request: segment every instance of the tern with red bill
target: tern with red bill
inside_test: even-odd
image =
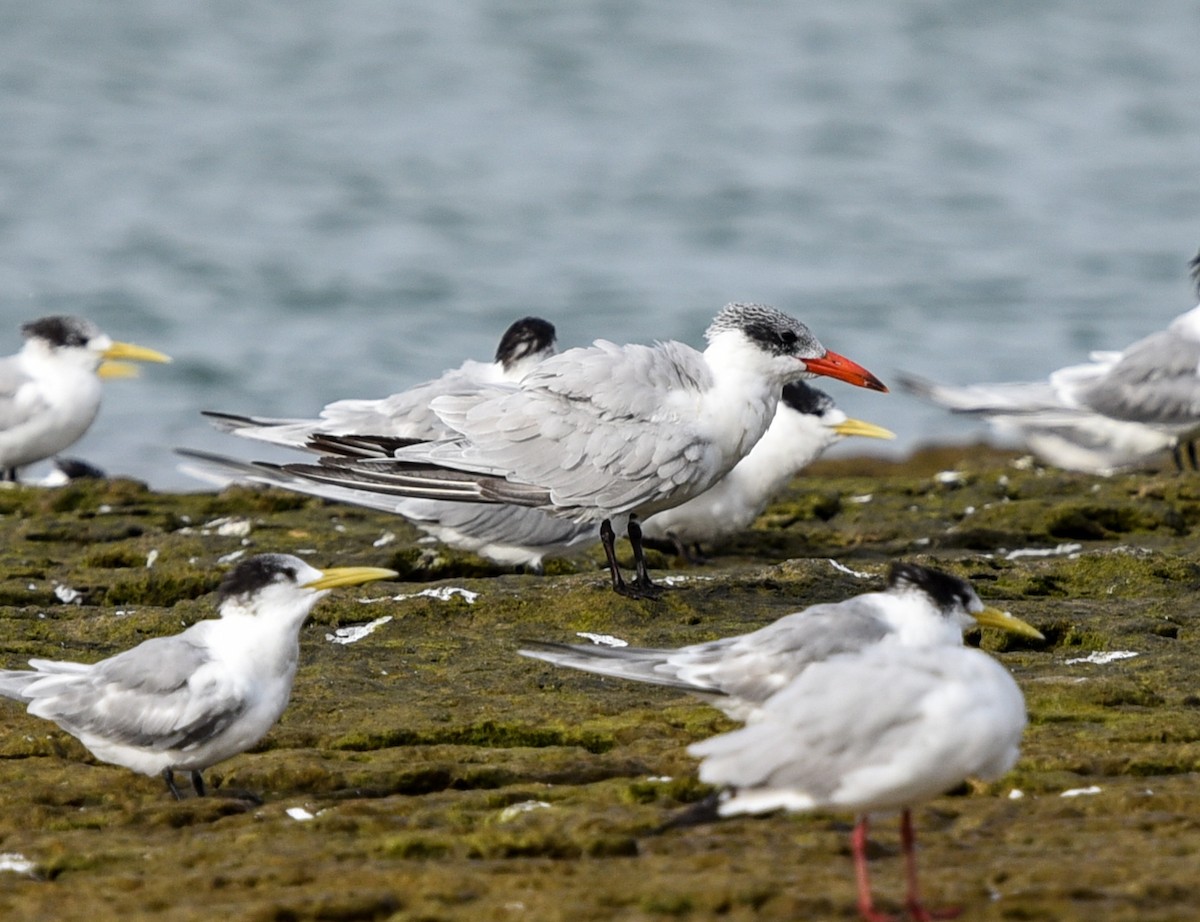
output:
[[[623,346],[602,340],[546,359],[519,381],[436,398],[430,406],[456,437],[412,444],[404,440],[372,439],[385,457],[361,458],[361,440],[353,436],[317,437],[313,446],[329,451],[317,464],[283,464],[284,471],[319,482],[399,496],[537,507],[572,521],[598,523],[615,591],[634,597],[655,597],[662,591],[647,574],[638,519],[683,503],[712,486],[750,452],[774,418],[783,386],[793,381],[824,375],[885,393],[887,387],[864,367],[824,347],[804,324],[773,308],[759,304],[733,303],[721,310],[706,332],[707,348],[702,352],[675,341]],[[636,578],[624,581],[614,551],[615,533],[625,527],[633,547]]]

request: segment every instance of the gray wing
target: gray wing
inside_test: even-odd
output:
[[[997,413],[1026,413],[1049,409],[1061,409],[1064,405],[1050,382],[1019,382],[955,386],[942,384],[914,375],[902,372],[897,377],[901,388],[917,396],[957,413],[984,416]]]
[[[475,393],[479,388],[500,381],[500,367],[468,360],[460,368],[447,371],[441,376],[380,400],[340,400],[326,406],[312,431],[340,435],[361,434],[427,440],[451,437],[453,433],[430,407],[432,400],[442,396]]]
[[[551,515],[537,508],[508,505],[485,505],[401,498],[394,498],[396,512],[451,545],[474,551],[488,545],[508,545],[541,550],[547,554],[576,547],[594,540],[598,533],[594,525],[587,523],[578,523]]]
[[[655,348],[633,345],[619,346],[601,341],[589,349],[573,349],[544,361],[515,387],[490,389],[478,395],[439,398],[432,404],[445,423],[464,436],[464,442],[400,450],[396,457],[503,477],[514,483],[544,488],[555,505],[621,512],[651,505],[682,488],[700,490],[723,473],[702,436],[676,408],[694,405],[694,398],[711,384],[711,375],[697,352],[679,343],[664,343]]]
[[[180,467],[185,473],[220,487],[235,483],[254,483],[402,516],[447,545],[487,556],[499,563],[537,565],[541,557],[571,551],[594,540],[596,532],[594,525],[577,523],[551,515],[537,508],[417,499],[315,481],[288,472],[279,466],[263,462],[248,462],[200,451],[177,448],[176,453],[187,459]]]
[[[958,413],[983,417],[1001,435],[1016,438],[1045,462],[1064,469],[1107,474],[1120,469],[1143,464],[1174,444],[1179,432],[1163,426],[1153,427],[1134,418],[1119,418],[1118,413],[1135,413],[1130,397],[1169,398],[1170,388],[1147,387],[1127,388],[1112,378],[1120,353],[1093,353],[1094,362],[1060,368],[1045,382],[976,385],[957,387],[942,385],[909,375],[901,375],[901,386],[913,393]]]
[[[858,652],[871,647],[887,636],[889,629],[875,612],[871,595],[855,597],[844,602],[817,605],[780,619],[757,631],[736,637],[680,649],[669,661],[679,679],[699,687],[716,688],[726,695],[744,702],[762,703],[814,664],[845,654]]]
[[[191,642],[185,634],[148,640],[138,646],[80,671],[79,664],[38,660],[30,661],[43,676],[24,687],[30,714],[51,720],[73,735],[98,737],[107,741],[157,750],[182,749],[203,742],[225,728],[244,710],[245,702],[223,675],[205,675],[203,670],[212,660],[204,648]]]
[[[1079,394],[1080,401],[1097,412],[1118,419],[1172,426],[1191,426],[1200,422],[1200,343],[1169,329],[1151,335],[1129,347],[1103,377],[1082,389]]]
[[[188,460],[179,468],[191,476],[219,487],[224,487],[234,483],[251,483],[279,488],[332,501],[355,505],[390,513],[397,513],[402,500],[379,493],[320,483],[287,472],[283,466],[267,462],[248,462],[213,453],[191,449],[175,449],[175,453]]]
[[[22,370],[15,356],[0,358],[0,432],[19,426],[45,407],[44,401],[27,391],[18,398],[19,392],[34,380]]]
[[[255,417],[215,411],[200,411],[218,431],[271,444],[292,448],[303,448],[308,438],[319,421],[314,419],[291,418]]]
[[[996,777],[1013,764],[1025,719],[1024,702],[1016,683],[1002,666],[980,651],[958,647],[876,648],[814,664],[764,706],[757,721],[743,729],[694,744],[688,751],[704,759],[700,773],[702,780],[738,788],[796,792],[812,800],[812,806],[835,803],[873,809],[905,805],[936,795],[969,776]]]
[[[818,606],[787,616],[755,632],[671,650],[665,649],[534,643],[519,651],[522,655],[593,673],[672,687],[701,695],[717,695],[755,704],[765,701],[811,665],[838,655],[864,650],[888,634],[888,630],[863,596],[845,602]]]
[[[520,655],[550,663],[595,674],[666,686],[700,694],[722,695],[721,689],[715,686],[706,686],[678,678],[668,659],[677,651],[667,649],[618,647],[596,644],[579,645],[536,641],[523,641],[526,646],[517,651]]]
[[[218,429],[250,439],[297,448],[304,448],[309,438],[316,433],[340,435],[372,435],[425,440],[445,438],[453,434],[429,406],[435,397],[456,394],[469,394],[502,378],[500,365],[469,360],[458,368],[447,371],[439,377],[381,399],[345,399],[329,403],[317,419],[281,419],[241,416],[210,411],[204,413]]]

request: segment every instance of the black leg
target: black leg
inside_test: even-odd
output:
[[[627,528],[627,532],[633,551],[636,574],[632,587],[638,591],[640,597],[652,599],[657,598],[664,592],[665,588],[654,583],[650,578],[646,564],[642,539],[642,531],[636,519],[631,516]]]
[[[667,535],[677,556],[686,562],[690,562],[690,550],[685,542],[672,532],[668,532]]]
[[[667,535],[677,556],[689,565],[696,566],[708,563],[708,559],[702,552],[699,542],[693,542],[689,545],[672,532],[668,532]]]
[[[702,800],[691,804],[651,832],[652,835],[662,834],[668,830],[718,822],[720,818],[719,810],[720,800],[720,792],[715,792],[708,795]]]
[[[1197,451],[1195,441],[1189,441],[1187,444],[1187,452],[1193,471],[1198,471],[1200,469],[1197,465]]]
[[[610,571],[613,590],[620,594],[628,595],[629,591],[622,576],[616,559],[615,548],[615,534],[610,520],[604,519],[600,526],[600,537]]]
[[[668,533],[678,557],[691,566],[701,566],[709,563],[709,558],[704,554],[699,542],[695,541],[689,545],[673,533]]]
[[[174,777],[174,773],[172,769],[168,768],[163,770],[162,776],[169,790],[176,800],[183,800],[182,794],[175,782]]]
[[[18,482],[17,471],[16,467],[7,467],[3,469],[2,480],[5,482],[10,482],[14,483]]]
[[[194,791],[198,797],[204,797],[206,794],[205,786],[201,772],[197,770],[190,771],[190,778]]]

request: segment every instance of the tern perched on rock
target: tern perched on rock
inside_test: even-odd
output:
[[[906,860],[908,887],[906,907],[914,921],[953,917],[957,910],[931,911],[924,906],[919,889],[911,808],[939,795],[971,778],[995,781],[1015,764],[1026,719],[1023,695],[1010,673],[987,653],[968,647],[933,644],[922,647],[876,645],[814,663],[764,703],[755,721],[742,728],[692,745],[688,752],[701,759],[700,779],[727,789],[718,806],[721,816],[778,811],[848,811],[858,815],[852,838],[861,915],[871,922],[892,918],[874,909],[866,858],[868,815],[901,810],[901,841]]]
[[[0,670],[0,695],[27,703],[29,714],[50,720],[78,739],[98,759],[148,775],[161,775],[175,798],[182,797],[173,777],[176,771],[188,772],[196,795],[205,794],[202,771],[253,746],[272,728],[287,706],[298,661],[300,628],[315,603],[333,588],[397,576],[393,570],[364,567],[317,569],[291,554],[261,554],[241,562],[221,581],[217,601],[220,618],[201,621],[173,636],[152,638],[124,652],[92,664],[36,659],[29,661],[34,671]]]
[[[748,453],[773,420],[782,387],[793,381],[823,375],[875,390],[887,391],[881,381],[857,363],[826,349],[803,323],[765,304],[728,304],[709,325],[704,353],[678,342],[622,346],[603,341],[545,359],[519,381],[433,399],[431,408],[455,436],[414,445],[345,436],[317,437],[312,443],[331,452],[317,464],[285,464],[283,470],[318,482],[400,496],[535,507],[578,523],[598,523],[615,591],[637,597],[655,597],[662,591],[647,573],[638,519],[680,504],[712,486]],[[633,548],[636,578],[627,584],[619,571],[613,546],[617,529],[626,527]],[[390,458],[346,458],[344,446],[374,441]]]
[[[532,507],[439,501],[398,496],[318,482],[285,471],[278,463],[244,461],[196,449],[177,449],[189,461],[180,468],[198,478],[222,486],[232,483],[255,483],[401,515],[443,543],[482,556],[502,565],[523,566],[540,573],[544,558],[577,553],[598,540],[592,523],[570,521]],[[849,436],[892,439],[893,433],[881,427],[845,416],[828,394],[801,381],[786,386],[771,426],[750,453],[712,488],[684,504],[654,515],[641,525],[645,539],[670,543],[686,560],[698,562],[699,543],[732,535],[748,527],[794,475],[834,444]],[[378,442],[346,442],[340,446],[347,456],[369,459],[389,456]],[[308,441],[320,430],[319,419],[282,424],[273,432],[303,432]],[[272,426],[228,429],[253,438],[271,438]],[[216,422],[225,429],[227,416]]]
[[[518,381],[544,359],[556,353],[556,331],[554,325],[542,318],[529,316],[513,322],[501,336],[493,362],[487,363],[471,359],[433,379],[380,399],[340,399],[325,406],[316,419],[283,419],[248,416],[212,411],[203,412],[216,428],[249,439],[303,450],[314,434],[350,435],[357,434],[426,440],[446,437],[453,434],[429,407],[434,398],[497,383]]]
[[[911,808],[973,777],[996,779],[1014,765],[1026,719],[1023,695],[1007,670],[987,654],[962,645],[963,629],[981,624],[1032,637],[1042,636],[1025,622],[983,605],[967,581],[927,567],[899,563],[892,568],[886,591],[859,595],[840,603],[815,605],[748,634],[671,650],[541,644],[519,652],[557,665],[688,690],[748,724],[744,728],[693,744],[688,751],[701,759],[700,779],[726,789],[717,806],[720,815],[791,810],[851,811],[859,815],[852,838],[861,914],[872,922],[890,918],[874,910],[866,861],[868,814],[901,810],[901,835],[908,873],[907,908],[915,921],[946,917],[924,908],[918,885]]]
[[[177,453],[188,460],[180,468],[192,476],[222,487],[232,483],[254,483],[399,515],[446,545],[477,554],[504,566],[522,566],[540,573],[544,557],[571,554],[595,542],[594,528],[589,524],[576,524],[535,508],[508,505],[497,506],[393,496],[371,491],[316,482],[284,471],[278,463],[246,461],[206,451],[178,448]],[[539,317],[524,317],[511,324],[501,337],[492,364],[470,360],[438,377],[382,399],[345,399],[328,404],[315,419],[275,419],[214,412],[204,413],[218,429],[255,441],[308,450],[315,435],[365,435],[424,441],[450,437],[454,434],[430,408],[430,402],[440,395],[466,392],[498,382],[518,381],[542,360],[556,353],[556,330],[551,323]],[[363,445],[355,456],[380,457],[377,445]]]
[[[894,438],[894,433],[873,424],[847,417],[828,394],[800,380],[784,387],[774,419],[759,442],[729,473],[708,490],[685,503],[652,515],[642,525],[644,539],[670,542],[683,558],[695,563],[701,559],[700,544],[725,538],[747,529],[796,474],[839,441],[850,436],[884,439]]]
[[[673,649],[525,641],[521,655],[596,674],[666,686],[693,693],[737,720],[754,720],[764,703],[814,663],[876,647],[913,646],[961,646],[963,632],[981,625],[1037,639],[1042,635],[1035,628],[1005,612],[984,605],[968,582],[937,569],[899,562],[890,568],[886,589],[857,595],[840,602],[817,604],[785,616],[753,632]]]
[[[1183,447],[1196,468],[1195,440],[1200,434],[1200,309],[1200,305],[1176,317],[1165,329],[1154,332],[1120,351],[1093,351],[1088,362],[1057,369],[1044,381],[955,386],[937,383],[915,375],[901,374],[900,381],[905,390],[957,413],[984,419],[1000,434],[1017,439],[1043,462],[1064,469],[1105,475],[1144,465],[1170,449],[1179,470],[1183,470]],[[1194,278],[1200,286],[1200,254],[1190,263]]]
[[[137,373],[126,361],[170,362],[168,355],[133,344],[114,341],[88,320],[69,316],[48,316],[24,324],[21,329],[26,341],[20,352],[0,359],[0,473],[5,481],[16,481],[19,468],[50,457],[78,441],[96,419],[101,399],[100,377],[128,377]]]

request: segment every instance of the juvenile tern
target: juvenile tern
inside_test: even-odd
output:
[[[883,392],[887,388],[865,368],[823,347],[806,326],[773,308],[755,304],[727,304],[706,331],[708,346],[703,353],[677,342],[621,346],[605,341],[547,358],[515,384],[485,386],[472,393],[437,397],[430,406],[457,437],[395,448],[390,458],[376,460],[326,456],[317,464],[285,464],[285,471],[325,483],[418,498],[521,505],[539,508],[573,521],[599,523],[614,590],[637,597],[654,597],[662,591],[648,576],[637,518],[678,505],[713,485],[750,451],[772,420],[784,384],[822,374]],[[626,527],[633,548],[636,578],[626,585],[616,561],[614,524]],[[314,446],[335,450],[355,437],[315,438]]]
[[[899,648],[960,647],[963,631],[981,625],[1035,638],[1042,635],[1025,621],[983,604],[969,582],[936,569],[900,562],[890,568],[886,590],[861,594],[837,603],[818,604],[785,616],[754,632],[672,649],[534,643],[518,651],[521,655],[596,674],[668,686],[695,694],[736,720],[754,721],[760,716],[764,703],[813,665],[836,657],[857,655],[876,648],[883,651]]]
[[[34,671],[0,670],[0,695],[25,702],[29,713],[52,721],[76,738],[98,759],[148,775],[160,774],[177,800],[182,797],[173,772],[187,771],[197,796],[205,794],[202,771],[253,746],[277,722],[288,702],[298,662],[300,628],[315,603],[333,588],[394,577],[395,571],[365,567],[316,569],[295,556],[264,553],[241,562],[225,576],[218,591],[219,619],[202,620],[176,635],[150,639],[126,651],[93,664],[35,659],[29,661]]]
[[[20,352],[0,359],[0,472],[5,481],[16,481],[19,468],[54,455],[80,439],[97,416],[101,397],[100,378],[133,376],[137,370],[126,361],[170,362],[168,355],[129,343],[114,341],[86,319],[68,316],[48,316],[24,324],[20,329],[26,341]]]
[[[899,376],[904,389],[955,412],[984,418],[1001,434],[1014,436],[1045,462],[1064,469],[1105,474],[1141,465],[1168,449],[1173,450],[1177,466],[1182,467],[1180,447],[1186,445],[1195,467],[1194,439],[1200,434],[1200,310],[1200,305],[1176,317],[1166,329],[1155,332],[1120,351],[1093,352],[1089,362],[1058,369],[1042,382],[1018,382],[957,387],[939,384],[913,375]],[[1200,255],[1190,263],[1195,278],[1200,284]]]
[[[641,524],[644,539],[671,542],[683,558],[696,562],[699,545],[735,534],[748,528],[766,507],[799,472],[832,445],[849,436],[890,439],[895,435],[887,429],[846,416],[828,394],[801,381],[784,386],[776,414],[766,432],[749,453],[727,474],[707,491],[682,504],[653,515]]]

